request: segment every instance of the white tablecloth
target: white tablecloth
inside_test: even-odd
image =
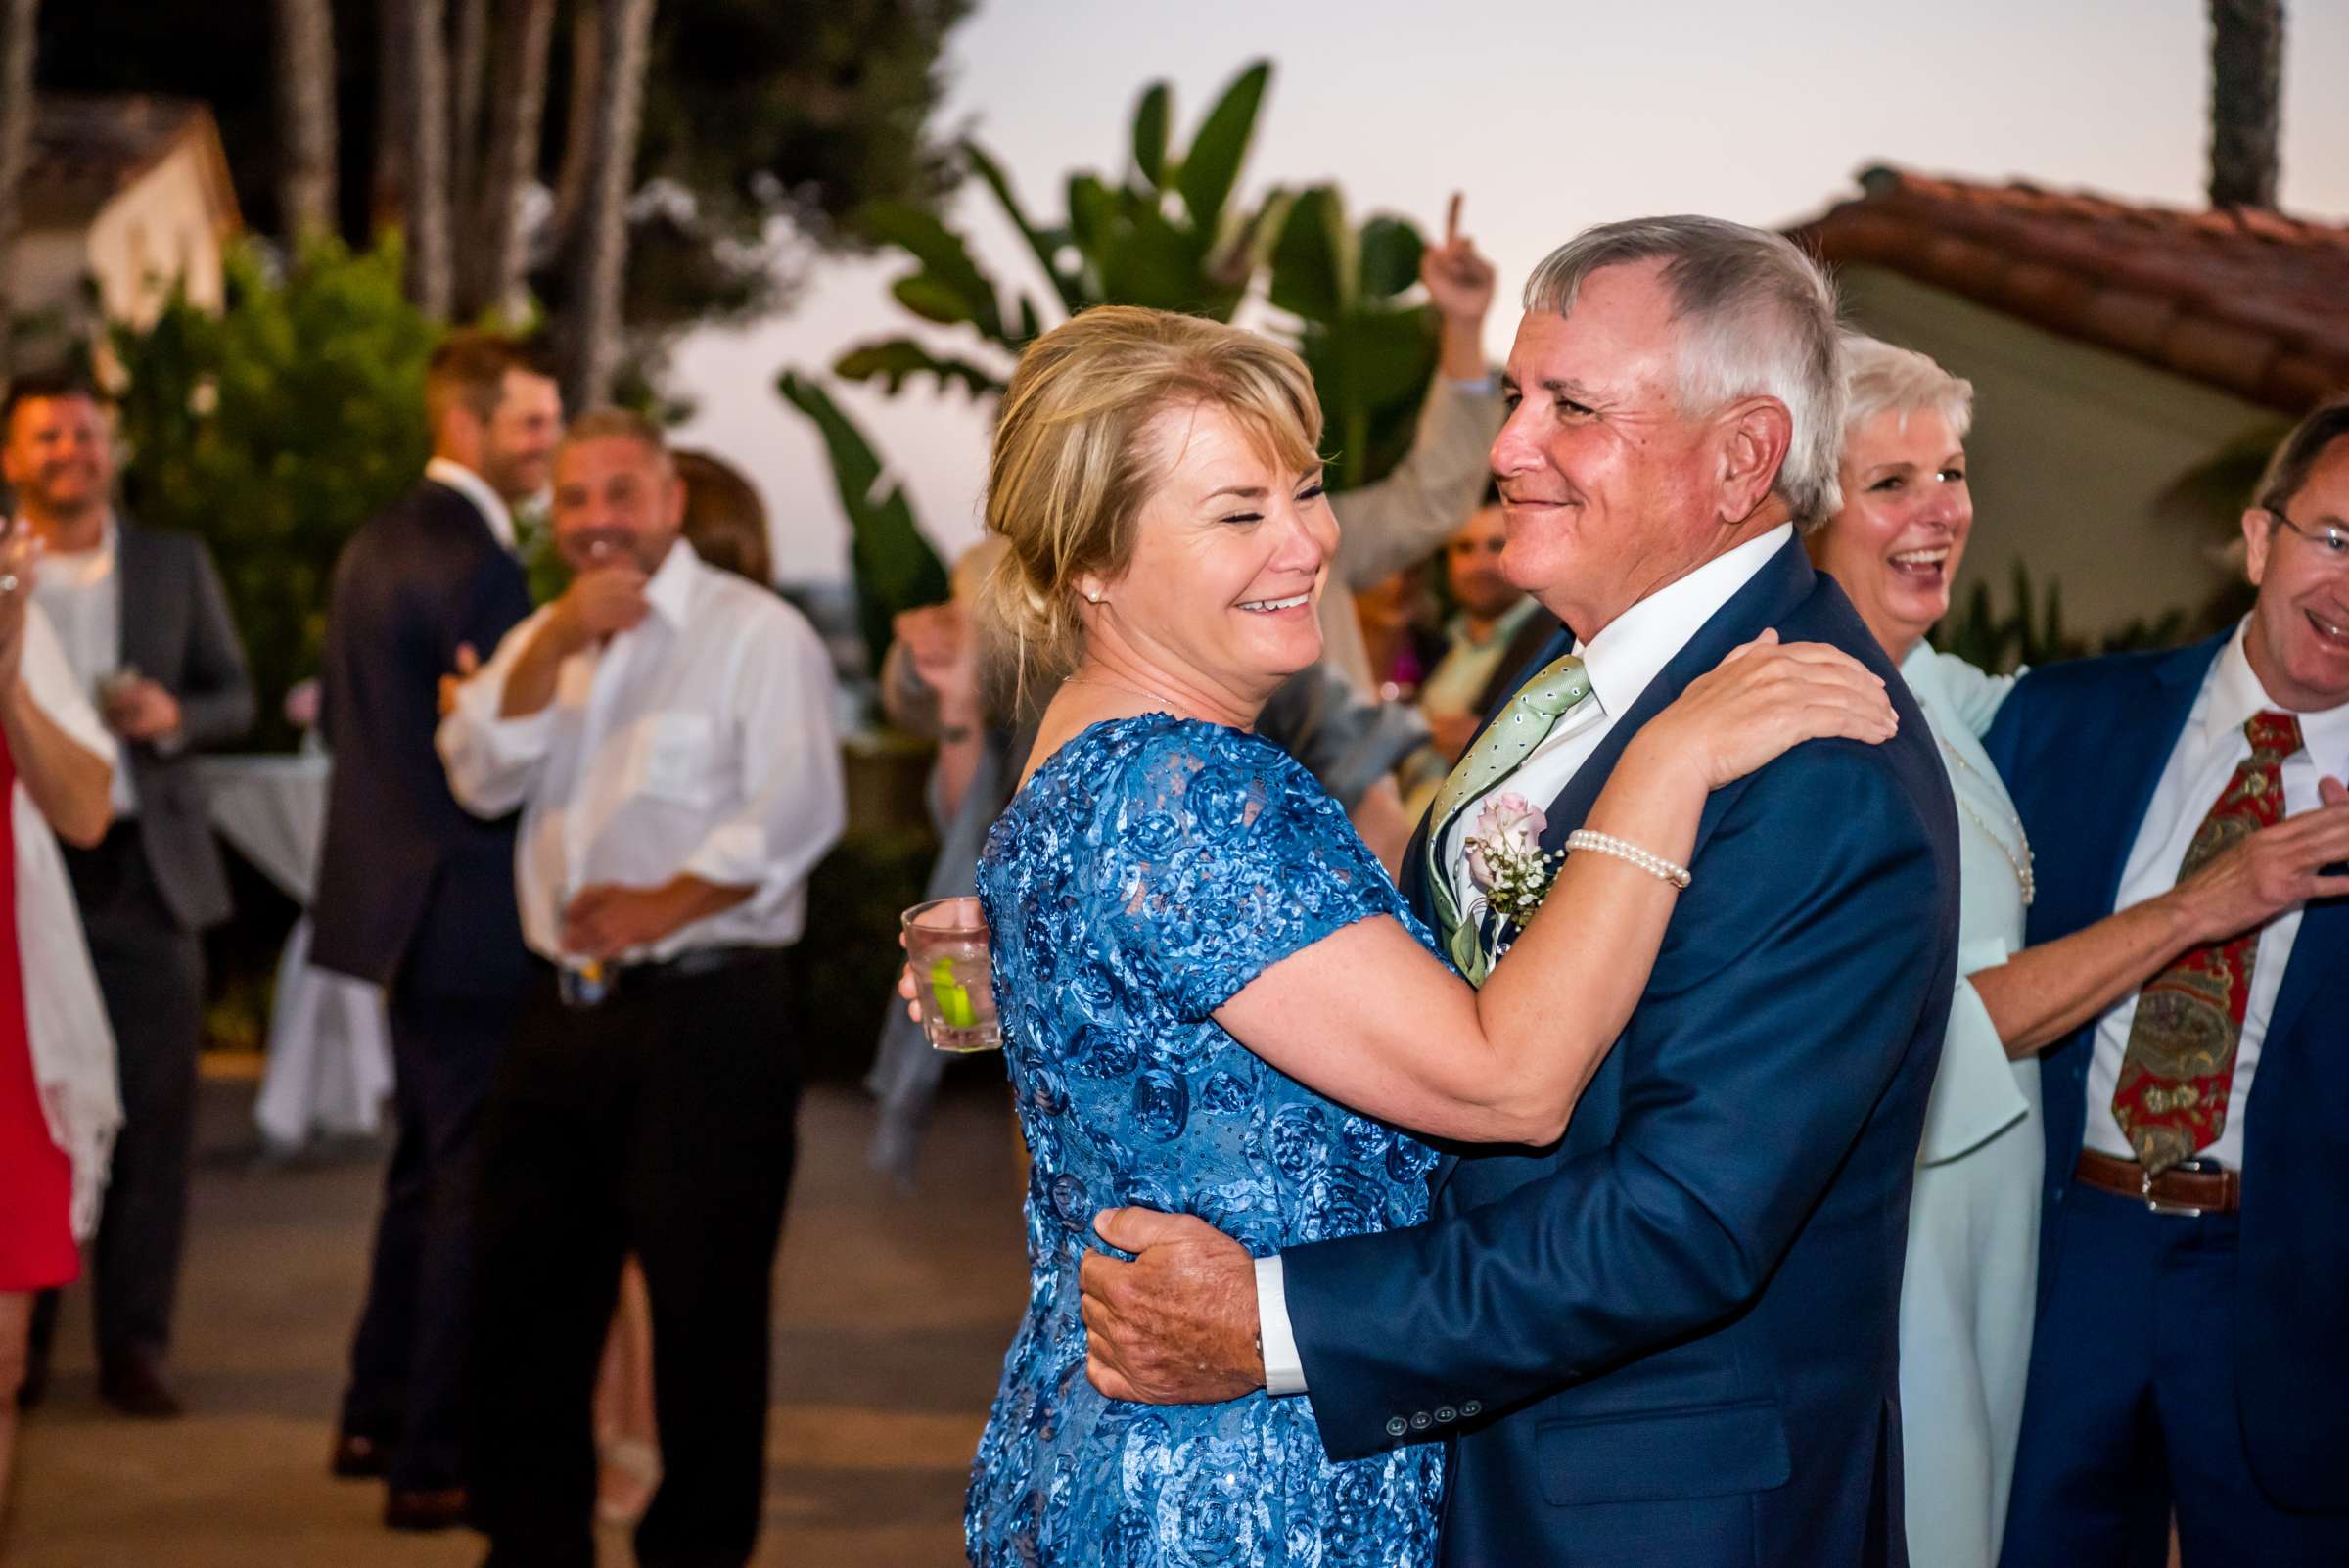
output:
[[[280,1153],[304,1147],[317,1134],[369,1134],[380,1126],[382,1102],[393,1086],[389,1028],[380,987],[310,965],[311,925],[306,912],[294,926],[283,952],[273,994],[265,1074],[253,1115],[266,1145]],[[330,761],[321,752],[302,755],[210,758],[199,763],[213,825],[229,843],[304,908],[311,902],[325,816]]]

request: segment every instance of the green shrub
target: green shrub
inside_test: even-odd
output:
[[[226,308],[217,317],[175,296],[151,328],[115,327],[112,346],[126,381],[119,411],[127,457],[122,483],[129,515],[146,524],[194,531],[213,548],[252,666],[261,706],[253,745],[283,750],[295,737],[281,711],[286,690],[318,669],[333,564],[349,532],[416,483],[431,446],[422,406],[423,372],[438,329],[401,296],[401,256],[393,245],[356,255],[331,240],[307,250],[282,276],[258,246],[241,246],[228,256]]]

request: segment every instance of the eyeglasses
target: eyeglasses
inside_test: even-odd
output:
[[[2349,531],[2336,525],[2326,524],[2312,529],[2300,526],[2279,509],[2272,507],[2264,509],[2279,523],[2311,544],[2321,565],[2327,571],[2349,571]]]

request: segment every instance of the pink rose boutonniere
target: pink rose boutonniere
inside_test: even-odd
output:
[[[1563,854],[1542,851],[1541,839],[1548,824],[1544,813],[1517,793],[1501,793],[1489,798],[1464,845],[1471,880],[1483,893],[1488,906],[1520,926],[1540,907],[1553,880]]]

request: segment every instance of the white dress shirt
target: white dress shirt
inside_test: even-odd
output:
[[[2114,908],[2127,908],[2173,889],[2193,836],[2250,750],[2244,723],[2261,710],[2284,711],[2267,695],[2244,651],[2244,627],[2238,627],[2209,671],[2156,787],[2123,872]],[[2241,1170],[2245,1122],[2265,1031],[2288,964],[2303,913],[2296,905],[2266,924],[2257,940],[2224,1128],[2216,1140],[2199,1154],[2233,1170]],[[2134,989],[2098,1019],[2087,1084],[2086,1148],[2127,1160],[2136,1156],[2110,1110],[2140,996]],[[2307,812],[2320,805],[2319,777],[2349,775],[2349,704],[2326,711],[2298,715],[2304,747],[2280,763],[2285,815]]]
[[[1563,716],[1515,770],[1493,786],[1538,804],[1553,801],[1596,751],[1619,717],[1636,704],[1649,684],[1712,618],[1793,537],[1792,525],[1782,525],[1711,560],[1631,607],[1580,650],[1592,693]],[[1287,1312],[1281,1259],[1276,1255],[1256,1261],[1260,1327],[1267,1393],[1277,1396],[1307,1392],[1304,1370]],[[1440,863],[1451,879],[1458,906],[1473,918],[1484,899],[1467,866],[1464,838],[1479,809],[1475,799],[1462,807],[1437,846]]]
[[[122,668],[121,590],[117,568],[118,529],[111,511],[104,520],[99,543],[87,551],[45,550],[35,559],[33,598],[48,620],[80,691],[94,704],[104,681]],[[129,767],[117,765],[113,773],[112,802],[117,819],[134,815],[137,804]]]
[[[510,554],[519,552],[518,533],[511,510],[504,499],[477,473],[454,460],[436,456],[429,460],[425,469],[425,478],[464,496],[481,513],[497,542]]]
[[[69,1155],[71,1168],[71,1233],[86,1240],[96,1228],[114,1135],[123,1118],[116,1083],[115,1043],[101,996],[65,862],[50,826],[20,778],[11,794],[17,928],[28,1044],[36,1085],[51,1138]],[[116,743],[98,718],[41,607],[29,606],[20,675],[34,704],[76,744],[120,770]]]
[[[678,929],[647,948],[619,955],[622,961],[662,960],[698,946],[788,945],[804,930],[806,875],[846,826],[845,797],[828,659],[818,636],[799,613],[769,590],[705,565],[680,538],[646,584],[650,613],[638,625],[562,663],[553,699],[537,713],[510,719],[497,716],[506,681],[520,654],[553,611],[543,607],[512,630],[477,677],[465,683],[436,738],[455,797],[484,817],[524,808],[517,846],[517,884],[524,937],[549,961],[562,961],[561,913],[571,896],[591,884],[657,887],[681,874],[757,891],[740,903]]]

